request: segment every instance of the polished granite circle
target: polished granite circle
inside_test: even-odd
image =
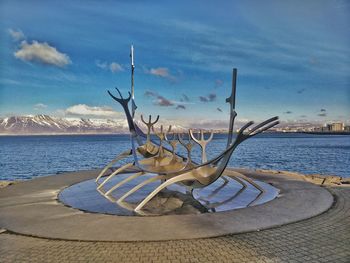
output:
[[[246,208],[214,213],[183,214],[181,215],[175,214],[159,216],[119,216],[100,213],[91,213],[69,207],[58,200],[58,194],[68,187],[92,180],[99,174],[101,170],[92,170],[88,171],[80,171],[38,178],[31,180],[17,183],[0,191],[0,219],[1,227],[13,233],[44,238],[85,241],[107,241],[111,242],[132,241],[154,241],[177,240],[200,238],[205,238],[256,231],[300,221],[324,213],[332,206],[334,199],[330,192],[325,188],[314,185],[304,180],[303,176],[293,176],[281,173],[267,173],[245,170],[239,170],[240,173],[252,179],[271,184],[281,190],[277,198],[259,205],[251,205]],[[235,172],[231,169],[226,168],[227,173]]]
[[[186,193],[186,187],[175,184],[168,187],[152,199],[143,209],[144,215],[193,214],[223,212],[262,204],[270,201],[276,198],[279,193],[279,189],[267,183],[258,180],[254,180],[265,192],[260,192],[248,182],[244,181],[247,187],[245,188],[235,180],[228,176],[224,176],[227,180],[221,178],[212,184],[206,187],[194,190],[192,195]],[[62,190],[58,196],[58,200],[65,205],[85,212],[106,214],[122,216],[139,216],[133,210],[146,196],[160,184],[159,182],[150,183],[131,195],[123,202],[118,204],[116,200],[138,184],[155,175],[146,174],[136,178],[114,191],[109,199],[102,195],[96,188],[97,186],[94,179],[86,180],[72,185]],[[103,188],[107,190],[131,174],[120,174],[108,182]]]

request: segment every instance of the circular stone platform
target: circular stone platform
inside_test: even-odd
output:
[[[250,184],[242,179],[246,184],[246,188],[243,189],[242,185],[228,176],[225,176],[226,181],[219,179],[212,184],[206,187],[193,190],[194,199],[191,195],[186,194],[186,187],[175,184],[167,187],[167,190],[162,192],[156,196],[147,204],[143,210],[149,215],[180,214],[195,214],[207,212],[220,212],[243,208],[250,206],[259,205],[270,201],[277,197],[279,190],[269,184],[256,180],[254,182],[263,188],[265,192],[263,194]],[[58,200],[67,206],[87,212],[126,216],[139,216],[133,210],[146,196],[160,184],[160,182],[154,182],[143,187],[138,191],[128,197],[123,207],[115,202],[112,202],[95,189],[97,186],[94,179],[90,179],[73,185],[62,190],[58,196]],[[116,200],[135,186],[153,176],[145,174],[123,185],[112,193],[111,199]],[[131,174],[120,174],[108,182],[103,188],[107,190],[111,188],[116,184],[127,178]]]
[[[57,200],[58,193],[63,189],[77,183],[95,178],[99,170],[61,174],[39,178],[32,180],[18,183],[0,190],[0,227],[16,233],[47,238],[92,241],[147,241],[185,239],[211,237],[229,234],[260,230],[298,221],[315,216],[329,209],[334,201],[332,195],[325,189],[302,180],[302,177],[298,178],[280,174],[276,175],[249,171],[239,171],[252,178],[271,184],[281,190],[278,198],[263,204],[225,212],[179,215],[173,215],[142,217],[119,216],[84,212],[66,206]]]

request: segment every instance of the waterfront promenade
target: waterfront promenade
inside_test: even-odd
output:
[[[0,262],[349,262],[350,254],[350,187],[340,186],[326,187],[335,197],[332,207],[320,215],[294,223],[259,231],[240,234],[235,234],[212,238],[166,241],[144,242],[99,242],[73,241],[41,238],[19,235],[4,230],[0,235]]]

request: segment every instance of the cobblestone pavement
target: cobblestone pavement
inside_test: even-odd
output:
[[[0,262],[217,262],[344,262],[350,262],[350,187],[329,188],[336,197],[336,203],[330,210],[314,218],[272,229],[256,232],[205,239],[158,242],[132,242],[128,243],[106,242],[87,242],[52,240],[22,236],[5,232],[0,235]]]

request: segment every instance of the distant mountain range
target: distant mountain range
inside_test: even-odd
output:
[[[5,118],[0,118],[0,134],[18,135],[35,134],[96,134],[100,133],[111,134],[125,134],[129,132],[128,125],[126,119],[121,120],[99,119],[71,118],[63,118],[53,117],[46,115],[38,115],[34,116],[16,116]],[[185,130],[185,128],[177,125],[173,130]],[[143,127],[143,123],[138,122],[138,126]]]

